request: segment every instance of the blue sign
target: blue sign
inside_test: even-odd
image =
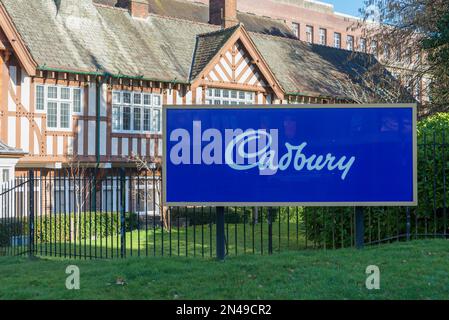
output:
[[[173,106],[164,108],[164,203],[169,206],[199,205],[216,206],[234,205],[249,206],[303,205],[336,206],[417,205],[416,142],[416,105],[384,105],[274,106],[210,106]]]

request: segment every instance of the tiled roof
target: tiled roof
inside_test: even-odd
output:
[[[195,3],[184,0],[148,0],[149,4],[149,12],[158,15],[178,18],[195,22],[208,23],[209,19],[209,7],[201,3]],[[243,23],[248,31],[292,38],[296,38],[284,21],[267,17],[258,16],[250,13],[238,12],[237,17],[240,22]],[[126,8],[127,4],[127,0],[94,0],[94,2],[105,5]]]
[[[194,80],[198,75],[206,66],[210,61],[219,51],[226,42],[232,35],[238,27],[238,24],[237,26],[230,28],[209,33],[203,34],[198,35],[192,66],[191,74],[190,79]]]
[[[354,99],[357,95],[372,95],[373,100],[382,101],[382,92],[374,92],[373,84],[388,90],[397,90],[397,83],[372,55],[365,54],[318,45],[312,45],[302,41],[268,36],[252,33],[251,36],[257,47],[265,59],[286,93],[295,94],[301,93],[305,95],[334,97]],[[380,73],[376,70],[382,70],[382,77],[373,78]]]
[[[25,154],[22,150],[13,148],[0,141],[0,156],[5,155],[15,155],[20,156],[24,154]]]
[[[133,19],[126,10],[109,6],[96,5],[90,0],[0,0],[6,9],[34,59],[40,68],[55,68],[68,71],[105,72],[115,75],[122,75],[160,81],[188,83],[197,75],[217,51],[232,30],[219,31],[220,27],[203,23],[151,14],[148,19]],[[308,93],[319,96],[348,97],[362,93],[373,94],[373,87],[359,80],[367,68],[379,65],[376,60],[365,54],[354,54],[348,51],[309,44],[293,39],[250,32],[250,36],[286,93]],[[377,84],[386,79],[375,79]],[[381,101],[383,97],[376,97],[376,101]],[[159,0],[154,3],[166,3]],[[351,87],[350,93],[345,89]]]

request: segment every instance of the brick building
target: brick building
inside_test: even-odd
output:
[[[311,43],[355,51],[367,52],[376,56],[401,83],[406,86],[417,100],[424,103],[429,102],[428,90],[430,83],[430,78],[425,76],[421,79],[415,79],[414,71],[414,61],[421,58],[413,48],[403,47],[393,47],[382,43],[382,39],[368,39],[363,30],[365,25],[360,18],[336,12],[332,4],[313,0],[258,0],[256,7],[253,0],[238,0],[237,7],[241,14],[251,14],[259,16],[269,17],[285,24],[298,39]],[[195,6],[207,6],[210,0],[188,0]],[[206,15],[206,7],[203,11],[203,20]]]

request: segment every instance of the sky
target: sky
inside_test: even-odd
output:
[[[334,5],[335,11],[342,13],[351,15],[355,16],[359,16],[359,14],[358,9],[362,7],[364,2],[364,0],[320,0],[323,2],[330,3]]]

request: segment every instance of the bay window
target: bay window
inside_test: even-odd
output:
[[[119,91],[114,91],[113,94],[112,121],[112,127],[114,132],[144,133],[144,132],[161,133],[162,109],[162,100],[161,95],[157,94],[135,92]]]

